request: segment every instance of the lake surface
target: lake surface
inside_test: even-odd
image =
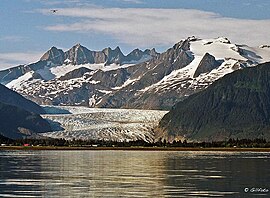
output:
[[[186,152],[166,151],[0,151],[0,197],[115,197],[258,197],[270,197],[270,192],[261,192],[270,189],[270,153],[242,152],[200,152],[184,151]]]

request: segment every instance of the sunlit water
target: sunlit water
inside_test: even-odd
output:
[[[266,197],[270,196],[270,192],[266,193],[244,192],[246,188],[270,188],[270,153],[242,152],[191,152],[140,151],[0,151],[0,197],[114,197],[250,197],[259,196]]]

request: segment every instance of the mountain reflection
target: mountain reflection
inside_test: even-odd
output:
[[[69,151],[68,156],[66,151],[63,152],[58,152],[58,157],[53,160],[41,160],[42,173],[51,180],[44,186],[51,195],[64,196],[75,195],[95,197],[103,197],[106,195],[116,197],[138,197],[143,196],[154,197],[158,197],[164,193],[162,193],[165,180],[164,177],[164,159],[160,157],[160,153],[156,152],[148,152],[150,153],[140,152],[102,151],[79,151]]]

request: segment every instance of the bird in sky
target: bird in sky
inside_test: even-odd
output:
[[[53,13],[55,13],[59,10],[55,9],[52,9],[51,12]]]

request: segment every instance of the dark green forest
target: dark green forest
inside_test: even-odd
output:
[[[206,142],[187,142],[186,140],[182,141],[173,141],[172,143],[160,140],[154,143],[149,143],[142,140],[133,141],[125,142],[105,141],[101,140],[78,140],[72,139],[74,140],[56,139],[49,138],[39,139],[23,139],[13,140],[0,135],[0,144],[8,146],[22,146],[28,144],[31,146],[50,146],[65,147],[69,146],[82,147],[94,147],[92,146],[101,147],[159,147],[179,147],[202,148],[210,148],[227,147],[250,148],[270,148],[270,142],[268,142],[264,139],[229,139],[228,141]]]
[[[159,124],[159,129],[166,132],[169,137],[184,136],[188,139],[200,141],[217,141],[227,139],[243,139],[247,138],[250,139],[261,138],[270,139],[270,63],[265,63],[258,66],[239,70],[227,75],[216,81],[206,89],[196,94],[192,95],[183,101],[176,104],[168,114],[166,114]]]

